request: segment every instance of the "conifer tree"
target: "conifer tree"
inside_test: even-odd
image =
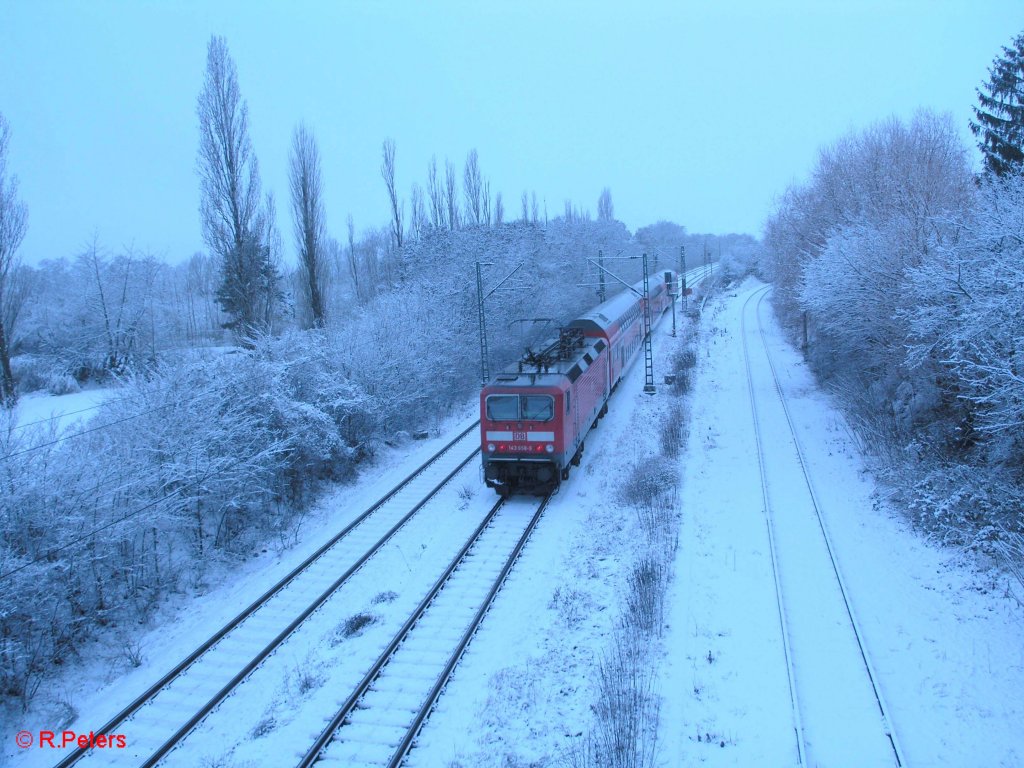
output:
[[[979,139],[978,145],[983,155],[985,170],[997,176],[1020,172],[1024,167],[1024,34],[1020,34],[1013,41],[1010,47],[1003,47],[1003,54],[995,59],[989,71],[990,79],[977,91],[979,106],[973,108],[977,121],[970,121],[971,132]]]

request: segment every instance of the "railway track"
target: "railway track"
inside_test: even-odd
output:
[[[538,504],[522,500],[499,499],[412,614],[329,722],[298,765],[303,768],[322,762],[347,766],[386,766],[396,768],[402,763],[472,638],[547,506],[549,495]]]
[[[92,729],[96,733],[130,733],[128,748],[116,750],[72,749],[54,768],[76,765],[155,765],[175,747],[395,535],[480,452],[476,421],[413,471],[167,673],[102,726]]]
[[[741,334],[780,627],[788,681],[798,765],[907,765],[902,752],[843,577],[792,417],[760,320],[761,306],[768,287],[748,295],[742,310]],[[752,304],[760,345],[753,351],[747,321]],[[767,451],[765,434],[773,435],[773,451]]]

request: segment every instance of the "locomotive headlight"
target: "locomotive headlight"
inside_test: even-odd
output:
[[[554,448],[553,444],[547,444],[545,447],[546,452],[549,453],[553,453],[554,449]]]
[[[487,447],[489,452],[494,452],[495,450],[495,446],[493,443],[489,443]]]

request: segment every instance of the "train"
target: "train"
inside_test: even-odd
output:
[[[518,493],[544,495],[557,490],[561,482],[568,479],[571,466],[579,466],[586,436],[608,411],[608,400],[644,345],[644,284],[641,280],[629,290],[625,290],[560,328],[557,336],[530,350],[515,364],[502,371],[481,389],[480,400],[481,451],[484,482],[503,497]],[[678,295],[679,273],[661,270],[647,281],[652,325]]]

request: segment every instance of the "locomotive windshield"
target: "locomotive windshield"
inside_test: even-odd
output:
[[[488,419],[492,421],[519,421],[519,395],[491,395],[486,398],[486,407]]]
[[[549,395],[524,395],[522,398],[522,411],[524,420],[546,421],[552,419],[554,410],[553,397]]]
[[[547,421],[552,419],[554,414],[554,398],[549,395],[509,395],[491,395],[486,398],[486,406],[487,418],[492,421],[518,421],[522,420],[539,421]]]

